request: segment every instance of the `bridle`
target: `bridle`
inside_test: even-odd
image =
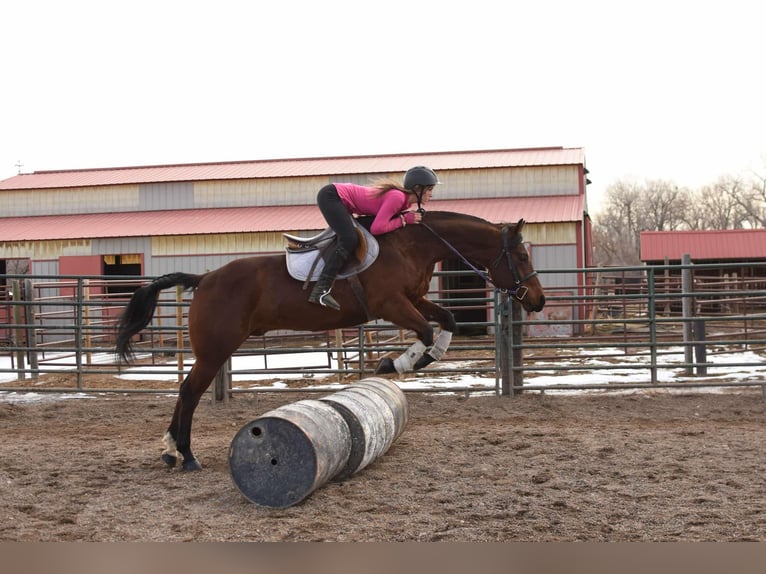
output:
[[[511,249],[521,244],[523,240],[520,234],[515,235],[512,242],[509,236],[509,225],[504,226],[502,230],[503,248],[499,255],[493,260],[491,265],[494,268],[501,264],[504,258],[507,263],[509,269],[513,275],[515,284],[512,289],[506,289],[497,287],[491,279],[489,273],[476,267],[465,257],[450,243],[429,226],[421,221],[420,225],[428,230],[445,244],[464,263],[476,274],[494,287],[496,291],[508,294],[520,301],[524,299],[528,292],[528,288],[524,283],[538,274],[535,270],[525,276],[521,277],[516,266],[513,263],[511,255]]]

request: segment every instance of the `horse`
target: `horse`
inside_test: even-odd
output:
[[[236,259],[212,271],[201,274],[177,272],[161,276],[136,290],[117,321],[115,351],[121,363],[127,364],[135,357],[131,339],[149,324],[155,311],[160,291],[178,285],[194,292],[188,315],[188,333],[195,362],[180,386],[172,418],[163,438],[166,447],[161,459],[170,467],[176,467],[180,454],[182,470],[199,470],[203,468],[191,450],[191,431],[194,412],[203,394],[227,359],[252,335],[262,335],[271,330],[321,331],[357,326],[373,319],[383,319],[416,334],[418,340],[395,360],[385,357],[378,366],[375,374],[402,373],[417,370],[444,356],[456,326],[452,312],[426,299],[436,262],[457,256],[498,289],[505,291],[528,312],[539,312],[545,304],[545,295],[522,239],[523,218],[515,224],[495,224],[474,216],[450,212],[428,211],[420,223],[406,226],[378,237],[379,253],[374,263],[356,277],[358,285],[352,285],[352,278],[336,281],[332,293],[341,306],[340,311],[309,303],[303,283],[288,275],[285,255],[252,256]],[[436,337],[431,322],[438,323],[440,330]]]

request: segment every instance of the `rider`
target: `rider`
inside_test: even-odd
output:
[[[431,198],[434,186],[441,183],[432,169],[424,166],[415,166],[406,171],[402,184],[392,179],[377,180],[369,187],[348,183],[332,183],[321,188],[317,196],[317,204],[328,225],[334,230],[338,238],[338,246],[330,255],[309,297],[309,302],[340,310],[340,306],[330,293],[336,276],[350,255],[356,248],[358,241],[354,225],[353,214],[375,216],[370,229],[372,235],[380,235],[411,224],[419,224],[423,214],[408,209],[417,202],[418,207]]]

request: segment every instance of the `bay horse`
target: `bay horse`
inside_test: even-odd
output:
[[[202,274],[177,272],[159,277],[135,291],[117,323],[116,353],[125,364],[133,358],[132,338],[149,324],[155,311],[160,290],[179,285],[195,292],[188,314],[188,331],[195,362],[180,386],[174,413],[163,439],[166,446],[161,458],[168,466],[175,467],[181,454],[183,471],[203,468],[191,451],[191,433],[193,414],[203,394],[227,359],[252,335],[262,335],[271,330],[321,331],[357,326],[377,317],[416,333],[418,340],[395,360],[383,358],[375,374],[413,371],[441,358],[446,351],[456,326],[452,313],[425,298],[436,262],[458,256],[497,289],[505,290],[527,311],[540,311],[545,303],[545,295],[522,240],[523,218],[516,224],[493,224],[483,219],[463,214],[433,211],[425,213],[421,222],[378,236],[379,252],[377,260],[357,277],[364,294],[359,297],[348,279],[336,281],[332,293],[341,306],[339,311],[310,303],[302,282],[289,276],[284,255],[254,256],[234,260],[213,271]],[[430,322],[438,323],[440,330],[436,338]]]

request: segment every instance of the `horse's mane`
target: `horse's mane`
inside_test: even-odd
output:
[[[441,220],[448,220],[473,221],[477,223],[492,224],[488,221],[479,217],[463,213],[443,211],[427,211],[424,217],[424,221],[429,222],[427,221],[433,218],[437,218]]]
[[[448,223],[453,221],[458,222],[472,222],[478,224],[495,226],[504,224],[494,224],[482,218],[464,213],[444,211],[426,211],[422,221],[426,223],[433,222],[443,222]],[[357,216],[357,221],[369,231],[374,218],[373,216]]]

